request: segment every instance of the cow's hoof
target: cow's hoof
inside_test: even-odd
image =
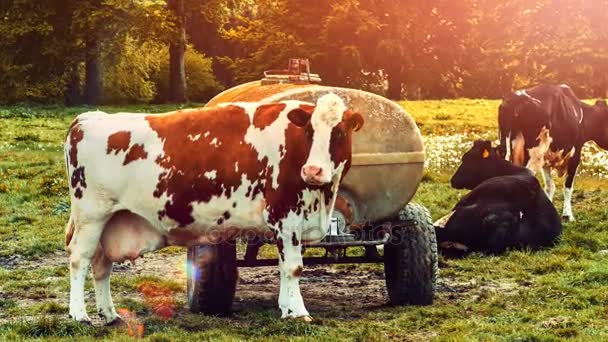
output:
[[[80,324],[88,326],[93,326],[92,322],[89,320],[81,320],[77,322],[81,323]]]
[[[127,325],[125,321],[120,317],[116,317],[115,319],[108,323],[106,323],[106,326],[111,327],[116,327],[120,328],[123,327],[127,327]]]
[[[562,218],[563,221],[568,222],[575,222],[575,218],[573,216],[563,215]]]
[[[303,316],[301,316],[293,318],[295,320],[307,323],[311,323],[313,320],[311,316],[307,315]]]

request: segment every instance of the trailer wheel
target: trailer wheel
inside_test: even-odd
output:
[[[218,244],[197,246],[188,248],[187,259],[187,291],[189,308],[192,312],[216,315],[224,315],[230,313],[235,294],[238,275],[236,264],[236,244],[233,242],[223,242]]]
[[[425,207],[417,204],[409,204],[399,212],[399,217],[395,220],[391,238],[384,248],[384,259],[386,284],[390,304],[395,305],[411,304],[416,305],[432,305],[438,270],[437,248],[435,232],[429,212]]]

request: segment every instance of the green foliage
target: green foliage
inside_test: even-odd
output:
[[[188,47],[185,54],[185,61],[184,61],[186,73],[187,96],[190,101],[199,102],[205,102],[213,96],[223,90],[223,86],[215,79],[212,68],[212,60],[203,54]],[[158,72],[152,77],[157,90],[155,102],[167,102],[169,98],[169,66],[168,49],[164,48],[157,53],[161,62]]]
[[[284,68],[288,58],[303,57],[311,59],[314,71],[321,75],[326,84],[366,89],[396,99],[405,97],[410,99],[467,97],[500,98],[508,91],[541,82],[569,83],[580,97],[606,97],[608,91],[608,4],[597,0],[536,1],[465,0],[461,1],[305,0],[183,0],[186,8],[185,18],[179,20],[163,0],[51,0],[47,1],[13,0],[0,3],[0,104],[27,102],[58,103],[67,100],[77,102],[85,87],[85,55],[103,58],[102,76],[106,102],[130,102],[167,101],[168,71],[158,69],[167,63],[168,54],[158,52],[177,37],[178,22],[185,22],[188,39],[195,51],[205,56],[186,56],[194,75],[187,75],[191,100],[202,101],[220,88],[216,80],[228,86],[260,78],[264,70]]]
[[[154,98],[157,92],[156,85],[152,79],[152,76],[158,73],[161,66],[163,55],[163,49],[160,44],[152,42],[140,42],[127,35],[125,39],[120,51],[114,51],[105,58],[104,89],[104,98],[106,102],[113,103],[127,103],[148,102]]]

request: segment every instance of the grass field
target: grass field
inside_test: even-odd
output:
[[[265,339],[269,340],[440,341],[553,341],[568,339],[584,341],[606,341],[608,337],[608,182],[606,178],[606,155],[593,146],[587,146],[583,175],[577,178],[573,203],[577,222],[566,224],[562,241],[552,249],[536,253],[515,251],[499,257],[474,255],[462,260],[444,260],[435,304],[427,307],[396,307],[378,306],[348,310],[310,310],[315,320],[312,324],[280,320],[276,304],[277,286],[267,286],[271,300],[253,301],[228,318],[199,316],[186,312],[184,283],[162,275],[144,275],[125,272],[115,273],[112,278],[113,299],[117,306],[134,312],[145,327],[144,338],[153,341]],[[127,330],[82,326],[66,319],[69,284],[67,264],[63,250],[64,229],[69,209],[62,148],[65,132],[75,114],[88,109],[82,108],[0,108],[0,340],[19,340],[45,338],[56,340],[130,340]],[[478,137],[496,139],[496,101],[478,100],[411,101],[401,103],[416,120],[425,138],[429,160],[427,173],[414,200],[428,207],[434,218],[444,216],[463,193],[450,188],[448,182],[462,152]],[[177,308],[177,315],[168,321],[158,317],[138,292],[144,282],[170,289]],[[376,281],[382,277],[380,264],[354,267],[326,267],[346,276],[350,271],[373,275]],[[169,106],[141,107],[126,108],[106,107],[105,111],[167,111]],[[171,248],[160,252],[163,256],[175,258],[184,253],[181,249]],[[352,294],[341,301],[356,302],[359,298]],[[556,205],[561,211],[561,195],[558,191]],[[87,293],[90,300],[92,284],[87,282]],[[89,300],[89,312],[92,317],[94,307]],[[301,287],[316,286],[322,288],[322,282]]]

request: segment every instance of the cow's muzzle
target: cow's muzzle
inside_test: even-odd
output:
[[[308,184],[315,185],[322,185],[331,182],[331,178],[327,176],[327,174],[321,167],[313,165],[306,165],[302,168],[301,175],[302,179]]]

